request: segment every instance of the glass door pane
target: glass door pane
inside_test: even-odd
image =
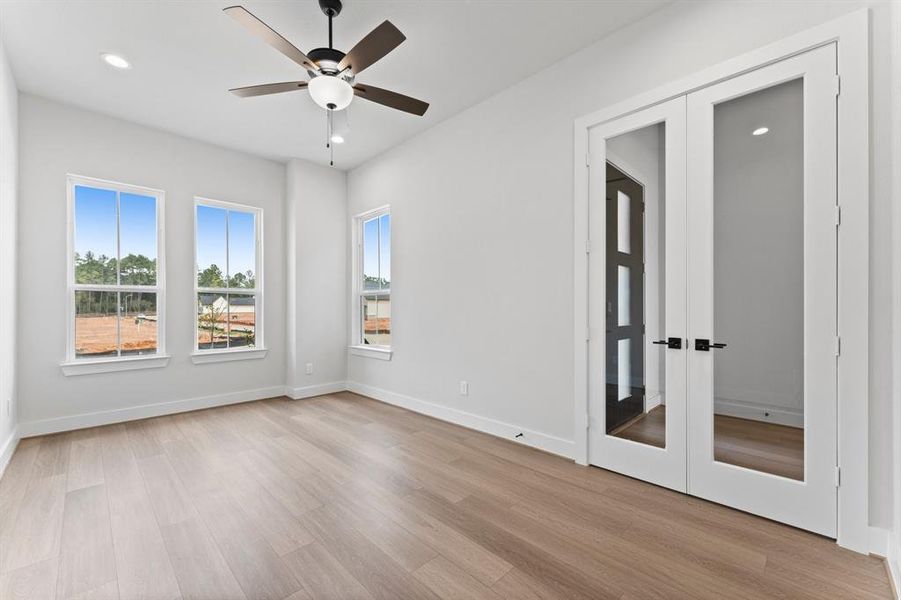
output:
[[[728,345],[714,351],[714,452],[715,460],[803,481],[804,475],[804,89],[802,77],[718,104],[714,106],[713,293],[714,340]]]
[[[607,385],[605,426],[607,434],[660,447],[665,447],[665,413],[660,401],[659,371],[661,347],[648,344],[646,337],[646,310],[656,313],[662,304],[663,285],[659,283],[659,262],[652,264],[654,282],[646,287],[646,251],[661,256],[662,240],[658,217],[665,207],[665,184],[660,181],[660,175],[665,173],[663,151],[665,144],[663,124],[654,124],[607,140],[608,158],[606,164],[606,260],[607,294],[606,337]],[[645,369],[650,365],[654,372],[650,380],[653,398],[648,402],[648,380]],[[655,213],[649,231],[645,218],[646,209]]]

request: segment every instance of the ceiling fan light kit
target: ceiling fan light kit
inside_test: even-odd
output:
[[[333,48],[332,20],[341,13],[342,5],[340,0],[319,0],[319,7],[328,18],[328,48],[316,48],[305,54],[258,18],[241,6],[225,7],[224,12],[254,35],[274,48],[306,70],[311,80],[258,85],[231,89],[232,93],[240,97],[251,97],[307,89],[314,102],[327,111],[327,147],[333,154],[333,113],[347,109],[355,96],[399,110],[421,116],[427,111],[428,104],[420,100],[377,87],[355,83],[355,76],[385,56],[407,38],[389,21],[385,21],[368,34],[346,54]]]

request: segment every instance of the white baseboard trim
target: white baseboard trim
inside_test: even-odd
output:
[[[20,437],[19,431],[18,427],[14,427],[9,437],[0,448],[0,477],[1,479],[17,447]]]
[[[803,413],[795,410],[724,399],[716,398],[714,402],[715,414],[772,423],[800,428],[804,426],[804,420]]]
[[[516,442],[568,458],[573,458],[574,442],[559,438],[467,412],[443,406],[356,382],[348,381],[345,389],[390,404],[445,421]],[[521,432],[521,437],[514,437]]]
[[[307,386],[290,388],[286,388],[286,395],[295,400],[300,399],[341,392],[347,390],[346,382],[342,381]]]
[[[284,386],[268,387],[222,394],[158,403],[105,411],[20,423],[18,427],[20,437],[28,437],[105,425],[225,405],[239,403],[286,395]]]

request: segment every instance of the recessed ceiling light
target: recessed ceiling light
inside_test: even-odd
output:
[[[755,129],[752,133],[752,135],[757,136],[763,135],[769,132],[769,128],[767,127],[762,127]]]
[[[115,68],[120,69],[127,69],[131,67],[131,65],[126,59],[121,56],[115,54],[109,53],[102,53],[101,57],[105,63]]]
[[[344,140],[343,136],[337,134],[333,134],[330,139],[333,143],[340,144],[344,143],[345,140]]]

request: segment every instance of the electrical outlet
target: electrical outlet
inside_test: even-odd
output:
[[[313,363],[306,363],[306,366],[305,371],[307,375],[309,375],[313,374]]]
[[[469,389],[468,382],[466,381],[460,381],[459,387],[459,391],[460,395],[467,396],[468,394]]]

